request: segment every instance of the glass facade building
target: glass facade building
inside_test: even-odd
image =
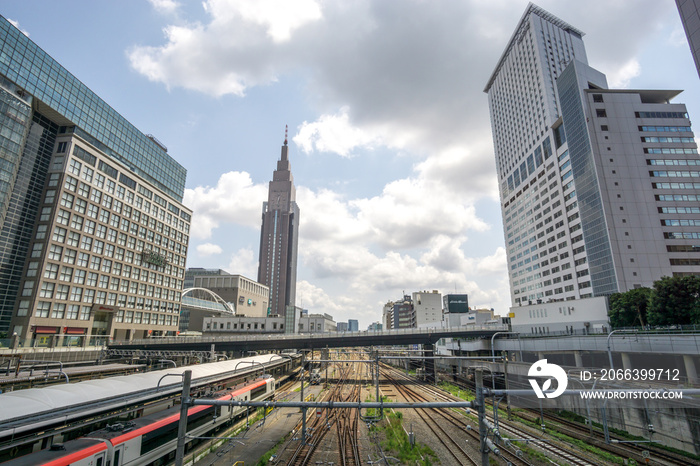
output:
[[[15,332],[22,340],[41,345],[84,345],[96,338],[127,338],[176,332],[192,211],[181,205],[187,171],[167,153],[165,146],[137,129],[4,18],[0,16],[0,218],[3,232],[0,236],[0,332]]]
[[[110,157],[120,161],[135,173],[177,200],[182,201],[185,186],[186,170],[167,154],[163,147],[155,141],[142,133],[3,17],[0,21],[0,74],[27,93],[66,119],[64,126],[76,126],[76,133]]]

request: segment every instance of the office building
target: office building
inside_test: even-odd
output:
[[[355,319],[349,319],[348,322],[348,331],[352,332],[356,332],[359,331],[359,322]]]
[[[415,315],[416,327],[440,327],[443,319],[442,310],[442,295],[436,290],[431,291],[413,292],[412,297]]]
[[[588,66],[582,32],[531,3],[527,8],[485,88],[489,101],[512,298],[511,323],[529,332],[567,331],[605,327],[607,319],[605,299],[563,305],[560,301],[591,299],[650,285],[663,276],[700,273],[697,240],[700,236],[700,212],[697,206],[700,185],[697,150],[685,105],[670,102],[680,91],[608,89],[605,75]]]
[[[404,295],[402,300],[392,301],[387,302],[383,308],[383,324],[386,329],[415,328],[416,326],[416,317],[411,295]]]
[[[2,226],[0,237],[0,331],[14,332],[25,345],[82,345],[110,338],[128,338],[170,334],[177,332],[191,213],[182,203],[186,172],[154,137],[143,134],[5,19],[0,17],[0,173],[0,215]]]
[[[284,316],[288,310],[294,313],[296,284],[299,215],[300,211],[295,199],[295,188],[288,155],[287,134],[281,150],[281,158],[277,163],[277,168],[273,174],[273,179],[269,184],[268,201],[263,204],[262,222],[258,276],[258,282],[269,288],[269,306],[267,314]]]
[[[466,313],[469,311],[468,300],[468,294],[453,294],[447,294],[443,296],[443,309],[445,313],[450,313],[454,314],[461,313]]]
[[[699,75],[700,77],[700,0],[675,0],[686,35],[692,56]]]
[[[383,330],[383,326],[382,324],[378,322],[373,322],[375,323],[370,324],[367,329],[370,332],[380,332]]]

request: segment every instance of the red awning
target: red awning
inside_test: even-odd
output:
[[[34,330],[34,333],[39,334],[55,334],[59,333],[59,328],[57,327],[40,326],[36,326]]]
[[[86,328],[75,328],[67,327],[64,332],[65,334],[70,335],[84,335],[88,332]]]

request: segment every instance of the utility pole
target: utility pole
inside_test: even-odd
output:
[[[301,380],[301,401],[303,402],[305,401],[304,394],[304,380],[305,358],[305,354],[302,350]],[[303,446],[306,442],[306,407],[302,407],[302,434],[301,443]]]
[[[507,418],[509,421],[512,420],[511,411],[510,396],[509,392],[508,371],[508,355],[506,351],[502,352],[504,364],[504,377],[506,394],[507,410]]]
[[[489,466],[489,450],[486,443],[487,435],[487,428],[485,422],[485,403],[483,379],[483,373],[482,369],[478,368],[475,371],[475,378],[476,398],[478,415],[478,419],[480,439],[480,447],[482,462],[482,466]]]
[[[190,399],[190,390],[192,371],[187,369],[183,374],[184,377],[181,398],[180,417],[178,427],[178,435],[176,451],[175,466],[183,466],[185,444],[187,428],[187,418]]]

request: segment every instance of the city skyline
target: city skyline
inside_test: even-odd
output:
[[[184,204],[195,211],[187,267],[219,267],[236,274],[256,277],[261,203],[266,197],[269,168],[276,158],[283,125],[290,124],[290,156],[294,163],[298,202],[304,214],[300,228],[297,304],[314,312],[328,312],[338,321],[359,318],[361,329],[381,318],[382,304],[406,290],[439,289],[442,293],[467,291],[474,306],[492,307],[504,315],[510,302],[487,100],[482,91],[528,2],[522,1],[428,5],[414,2],[346,4],[299,2],[278,17],[263,8],[273,2],[255,2],[260,9],[242,8],[245,2],[209,1],[206,12],[200,4],[175,7],[172,1],[133,4],[128,12],[116,5],[76,2],[72,9],[48,2],[4,2],[0,11],[140,130],[152,134],[168,146],[170,154],[189,171]],[[589,61],[608,76],[611,87],[685,89],[675,101],[686,103],[691,116],[696,113],[700,84],[674,2],[590,3],[545,1],[536,4],[584,31]],[[211,60],[224,54],[227,60]]]

